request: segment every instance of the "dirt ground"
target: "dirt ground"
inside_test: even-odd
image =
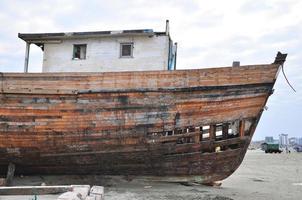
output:
[[[153,199],[162,200],[220,200],[242,199],[247,200],[261,199],[265,200],[274,199],[302,199],[302,153],[280,154],[266,154],[262,151],[254,150],[248,151],[243,162],[237,171],[227,179],[223,181],[221,187],[211,187],[200,185],[187,186],[176,183],[170,183],[148,182],[140,180],[133,180],[129,182],[123,178],[119,177],[83,176],[54,176],[16,177],[14,181],[14,185],[41,185],[41,183],[46,183],[46,185],[81,184],[100,185],[105,186],[105,200],[149,200]],[[0,200],[30,200],[35,199],[34,196],[0,196]],[[38,200],[54,200],[59,195],[45,195],[43,196],[36,196]]]

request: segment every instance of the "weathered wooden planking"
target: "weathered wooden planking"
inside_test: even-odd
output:
[[[118,72],[114,73],[110,72],[104,73],[56,73],[34,74],[3,73],[1,80],[2,89],[4,93],[25,93],[60,94],[73,94],[89,92],[120,92],[143,91],[155,91],[184,89],[189,88],[232,85],[267,83],[271,82],[275,77],[279,65],[260,65],[236,67],[214,68],[208,69],[188,70],[166,71],[132,72]]]
[[[63,186],[18,186],[4,187],[0,187],[0,195],[39,195],[54,194],[58,194],[73,190],[73,186],[65,186],[61,185]]]
[[[3,145],[29,146],[46,145],[48,141],[51,145],[53,138],[59,141],[57,143],[67,144],[72,143],[80,139],[84,132],[88,135],[91,140],[85,140],[86,143],[102,137],[108,140],[114,135],[119,135],[122,128],[122,134],[128,137],[136,133],[140,134],[143,131],[150,132],[154,131],[171,130],[181,127],[206,125],[209,124],[235,120],[239,118],[246,118],[255,116],[264,105],[266,96],[259,97],[250,99],[249,98],[224,101],[218,101],[215,105],[214,101],[194,103],[174,106],[170,106],[162,112],[160,108],[151,111],[156,114],[150,114],[150,110],[146,109],[142,110],[137,109],[129,110],[131,109],[123,110],[122,107],[119,114],[116,114],[117,111],[103,111],[95,112],[96,108],[84,113],[80,111],[64,112],[64,108],[53,113],[49,110],[31,109],[15,109],[10,108],[0,109],[2,113],[2,119],[0,131],[11,132],[10,136],[4,135],[0,136],[7,141],[14,141],[4,144],[0,143],[0,147]],[[29,121],[20,122],[15,122],[13,118],[23,117],[20,119],[26,119],[24,115],[28,116]],[[142,125],[146,126],[142,131],[141,128]],[[32,120],[34,116],[36,120]],[[108,135],[108,130],[111,133]]]
[[[69,174],[76,173],[85,174],[89,173],[113,175],[201,176],[204,183],[226,178],[240,165],[268,97],[271,94],[279,65],[266,65],[248,66],[194,70],[137,72],[93,73],[5,74],[1,75],[0,116],[0,173],[3,173],[8,162],[16,163],[16,173],[25,174]],[[237,124],[236,134],[228,134],[229,123]],[[204,130],[206,126],[210,126],[208,138],[204,138]],[[218,131],[222,129],[222,135],[218,136]]]

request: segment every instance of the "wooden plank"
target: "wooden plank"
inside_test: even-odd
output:
[[[79,92],[83,93],[96,92],[100,92],[155,91],[159,91],[183,89],[188,90],[191,88],[229,86],[249,84],[269,83],[273,81],[279,65],[262,65],[233,67],[190,70],[162,71],[136,72],[130,72],[86,73],[81,74],[75,73],[24,74],[2,73],[2,89],[4,93],[55,94],[75,94]]]
[[[209,133],[210,137],[211,140],[215,140],[216,136],[216,125],[210,125]]]
[[[200,131],[200,127],[196,127],[195,129],[195,133],[194,142],[196,143],[200,143],[201,132]]]
[[[227,123],[223,123],[222,128],[223,139],[227,139],[228,137],[228,133],[229,125]]]
[[[239,125],[239,131],[240,137],[244,137],[245,135],[245,121],[244,120],[240,120]]]
[[[71,186],[13,186],[9,187],[0,187],[0,195],[40,195],[53,194],[57,194],[69,191],[72,191],[73,187]]]
[[[10,186],[12,183],[15,171],[15,166],[14,164],[10,162],[8,165],[6,180],[6,186]]]

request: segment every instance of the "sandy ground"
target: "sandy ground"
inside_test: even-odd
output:
[[[187,186],[175,183],[169,183],[147,182],[140,180],[127,181],[123,178],[117,177],[112,178],[95,176],[69,176],[17,177],[14,181],[14,185],[39,185],[44,182],[48,185],[79,184],[101,185],[105,186],[105,200],[149,200],[153,199],[164,200],[168,199],[179,200],[217,200],[242,199],[246,200],[263,199],[267,200],[272,199],[302,199],[302,153],[280,154],[266,154],[261,151],[255,150],[253,151],[248,151],[243,162],[237,171],[227,179],[222,182],[222,186],[218,187],[209,187],[201,185]],[[34,196],[0,196],[0,200],[29,200],[34,199]],[[59,195],[46,195],[44,196],[37,196],[38,200],[54,200]]]

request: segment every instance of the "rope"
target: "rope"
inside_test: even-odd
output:
[[[296,91],[290,83],[285,74],[284,69],[284,65],[283,64],[281,65],[282,71],[282,72],[288,84],[295,93]]]

